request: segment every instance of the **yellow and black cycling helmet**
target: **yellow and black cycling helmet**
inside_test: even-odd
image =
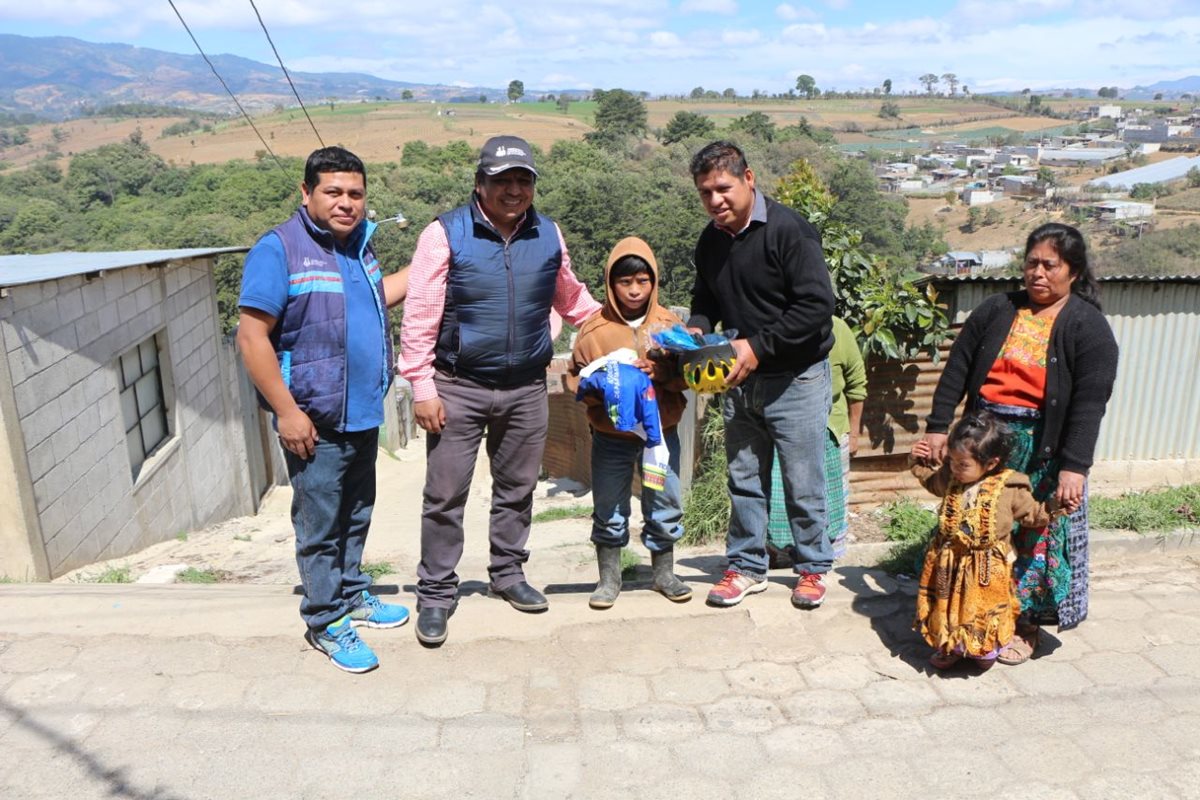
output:
[[[725,391],[727,378],[732,371],[736,362],[735,352],[729,341],[706,345],[697,349],[680,353],[680,368],[687,386],[697,393],[719,393]]]

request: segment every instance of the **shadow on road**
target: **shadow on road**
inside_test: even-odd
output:
[[[13,724],[26,730],[45,741],[56,753],[74,760],[84,769],[89,777],[103,788],[105,796],[135,800],[186,800],[183,796],[161,788],[147,792],[130,785],[127,781],[124,768],[110,767],[65,735],[32,717],[26,710],[13,705],[0,697],[0,712],[9,717]]]

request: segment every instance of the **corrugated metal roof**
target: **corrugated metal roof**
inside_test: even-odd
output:
[[[1114,189],[1120,188],[1128,190],[1138,183],[1150,184],[1180,179],[1185,176],[1192,167],[1200,167],[1200,156],[1190,158],[1181,156],[1172,159],[1105,176],[1089,182],[1090,186],[1107,186]]]
[[[246,252],[250,248],[243,246],[234,247],[100,252],[65,252],[45,254],[32,254],[0,256],[0,286],[14,286],[34,283],[105,270],[116,270],[130,267],[185,259],[200,258],[221,254]]]

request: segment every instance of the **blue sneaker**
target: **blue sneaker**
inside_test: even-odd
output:
[[[408,609],[401,605],[384,603],[368,591],[363,589],[361,603],[349,612],[352,625],[357,626],[364,625],[371,628],[395,628],[403,625],[408,621],[409,615]]]
[[[331,624],[323,631],[308,630],[305,635],[306,640],[315,648],[326,654],[335,666],[345,671],[353,673],[361,673],[369,671],[377,667],[379,662],[375,654],[359,637],[348,615]]]

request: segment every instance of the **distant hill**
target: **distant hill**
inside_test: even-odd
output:
[[[28,37],[0,33],[0,111],[31,112],[46,118],[59,119],[79,115],[85,107],[97,108],[118,103],[142,102],[222,112],[232,111],[232,102],[200,55],[185,55],[121,44],[96,44],[69,37]],[[418,84],[387,80],[360,73],[303,73],[288,69],[305,104],[329,100],[374,99],[400,100],[405,89],[412,92],[414,100],[449,102],[460,99],[475,101],[483,94],[493,101],[506,97],[505,89]],[[248,111],[268,109],[276,105],[293,106],[296,101],[277,63],[269,65],[236,56],[209,54],[219,73]]]

